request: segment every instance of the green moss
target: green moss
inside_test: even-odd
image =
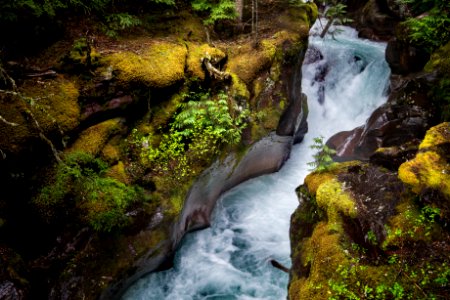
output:
[[[446,145],[450,144],[450,123],[443,123],[428,130],[424,139],[419,147],[419,152],[414,159],[402,164],[399,169],[399,178],[404,182],[411,186],[414,193],[420,193],[427,189],[438,190],[450,200],[450,167],[448,163],[448,155]]]
[[[106,163],[98,159],[94,158],[91,154],[80,152],[72,152],[64,157],[64,162],[57,166],[54,180],[42,189],[34,200],[34,202],[44,219],[51,223],[61,217],[59,212],[64,211],[64,216],[68,215],[98,231],[111,231],[125,226],[129,224],[131,220],[125,213],[132,203],[143,200],[143,191],[137,187],[128,186],[121,182],[113,178],[103,177],[107,167]]]
[[[348,193],[342,190],[342,183],[334,179],[323,182],[318,188],[316,194],[316,199],[318,206],[325,210],[327,213],[328,218],[328,222],[332,224],[336,223],[340,223],[340,214],[351,217],[352,218],[356,217],[357,213],[356,205],[354,201]]]
[[[9,126],[5,125],[0,127],[0,150],[12,152],[20,152],[23,146],[32,139],[40,139],[38,131],[34,122],[31,118],[29,112],[31,111],[45,134],[55,134],[60,137],[78,126],[80,119],[80,108],[78,102],[79,90],[77,84],[62,77],[56,78],[58,79],[41,81],[29,80],[25,81],[23,85],[19,87],[19,96],[0,94],[0,109],[2,117],[11,122],[18,124],[20,126]]]
[[[73,152],[80,151],[94,155],[98,155],[102,150],[111,135],[119,131],[120,129],[121,119],[111,119],[90,127],[82,132],[79,137],[74,143],[66,152]]]
[[[178,44],[159,41],[153,44],[146,50],[139,54],[131,52],[119,52],[106,57],[105,61],[113,67],[117,80],[124,85],[128,85],[131,83],[138,83],[157,88],[162,88],[170,86],[180,81],[184,78],[184,72],[187,54],[186,46]]]
[[[194,178],[188,178],[183,182],[178,181],[172,177],[166,176],[155,176],[152,178],[156,187],[156,191],[152,194],[152,198],[154,202],[160,203],[166,214],[175,217],[179,216],[183,207],[185,198],[193,182]]]
[[[105,175],[125,184],[130,184],[131,180],[126,172],[125,166],[123,162],[119,161],[118,163],[110,168],[106,171]]]
[[[207,44],[198,45],[193,43],[188,43],[188,46],[187,69],[188,72],[191,77],[197,78],[203,81],[205,78],[205,72],[203,68],[201,59],[205,57],[209,58],[213,63],[218,63],[226,57],[225,53],[218,48],[212,47]]]
[[[121,152],[119,146],[111,141],[109,141],[104,147],[101,152],[101,153],[100,157],[106,162],[111,165],[118,162],[120,160]]]
[[[182,92],[175,94],[167,101],[165,101],[156,106],[152,110],[152,116],[151,120],[152,128],[148,128],[145,130],[141,130],[142,128],[139,130],[146,133],[150,133],[154,131],[153,129],[157,129],[168,125],[178,109],[180,104],[184,101],[185,97],[183,94],[186,91],[182,91]],[[148,127],[148,125],[143,124],[143,125]]]
[[[231,75],[232,81],[231,88],[231,92],[232,96],[236,99],[243,99],[248,100],[250,97],[250,93],[248,90],[246,85],[236,74],[232,73]]]
[[[270,132],[277,128],[278,124],[282,111],[271,106],[272,107],[267,107],[259,110],[255,113],[252,114],[252,122],[250,123],[251,131],[251,140],[256,141],[267,135]]]
[[[449,74],[450,72],[450,42],[440,48],[431,55],[430,59],[427,63],[424,68],[425,71],[430,72],[437,70],[444,74]]]
[[[305,266],[309,269],[309,274],[297,274],[291,281],[289,288],[289,299],[293,299],[297,300],[304,299],[327,299],[329,295],[327,288],[326,290],[328,280],[336,276],[336,269],[342,264],[348,264],[348,257],[341,245],[343,238],[340,233],[330,229],[329,225],[324,222],[319,222],[315,228],[310,238],[303,240],[303,244],[299,253],[302,257],[301,260]]]
[[[445,122],[440,124],[429,129],[426,134],[422,142],[419,146],[419,150],[427,150],[428,148],[437,147],[441,145],[446,143],[450,143],[450,124],[449,122]]]

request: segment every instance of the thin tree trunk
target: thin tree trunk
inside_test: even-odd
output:
[[[236,12],[238,16],[238,19],[239,23],[242,23],[243,17],[243,6],[244,0],[236,0],[235,2],[235,6]]]
[[[328,31],[334,21],[334,18],[331,18],[328,22],[320,35],[321,38],[325,38],[324,37]]]
[[[252,14],[251,21],[251,30],[253,36],[255,33],[255,1],[257,0],[252,0],[251,11],[251,16]]]
[[[255,44],[257,43],[258,37],[258,0],[254,0],[255,2]]]

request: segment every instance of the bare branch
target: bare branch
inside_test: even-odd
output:
[[[7,121],[4,117],[0,115],[0,121],[1,121],[8,125],[13,126],[18,126],[19,124]]]

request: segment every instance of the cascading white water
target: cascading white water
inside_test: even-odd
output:
[[[140,280],[127,291],[123,299],[168,299],[173,300],[222,299],[286,299],[288,275],[270,264],[270,260],[274,259],[289,267],[290,263],[290,244],[288,235],[291,215],[299,203],[295,191],[309,172],[308,162],[312,161],[313,151],[309,148],[314,137],[322,136],[326,139],[336,132],[348,130],[363,124],[373,110],[386,100],[384,95],[388,83],[389,69],[384,59],[385,44],[358,39],[355,30],[345,27],[339,27],[343,31],[333,39],[330,35],[323,40],[316,35],[319,29],[317,24],[311,31],[310,47],[321,51],[317,61],[303,66],[302,90],[308,97],[309,114],[308,118],[309,130],[303,142],[293,148],[290,158],[279,172],[254,179],[241,184],[222,197],[215,208],[212,227],[188,235],[176,255],[174,268],[166,271],[150,274]],[[323,73],[325,67],[329,72]]]

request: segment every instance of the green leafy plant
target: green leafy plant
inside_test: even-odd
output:
[[[447,1],[437,0],[419,1],[417,0],[402,1],[410,7],[414,14],[420,16],[408,18],[403,24],[405,26],[407,35],[412,43],[424,49],[429,53],[450,41],[450,32],[448,29],[450,26],[450,2]]]
[[[352,22],[352,19],[351,19],[346,16],[347,14],[347,10],[346,12],[347,7],[346,5],[335,0],[331,0],[333,1],[327,1],[328,9],[324,12],[323,17],[327,18],[328,20],[327,24],[326,25],[323,29],[320,35],[322,39],[330,29],[333,24],[344,24]],[[338,31],[330,33],[334,36],[334,34],[340,32]]]
[[[58,164],[54,181],[43,188],[37,196],[34,201],[40,211],[48,221],[59,218],[58,213],[66,213],[87,225],[91,226],[94,230],[102,232],[109,232],[115,229],[123,227],[129,224],[131,220],[126,213],[133,203],[144,199],[142,189],[128,186],[114,179],[103,176],[108,166],[106,163],[99,159],[95,158],[91,155],[83,152],[75,152],[68,155],[64,158],[63,163]]]
[[[195,173],[195,166],[207,165],[216,156],[224,146],[233,146],[240,142],[242,130],[247,126],[245,121],[248,114],[247,110],[230,109],[228,103],[228,97],[224,92],[219,92],[214,98],[208,93],[193,93],[182,95],[187,101],[183,102],[169,127],[169,131],[159,137],[152,134],[140,136],[137,130],[134,131],[134,144],[142,147],[141,156],[155,171],[172,173],[179,179]]]
[[[110,37],[117,37],[119,32],[123,30],[127,29],[141,25],[141,21],[138,17],[131,15],[128,13],[117,13],[106,16],[106,25],[104,29],[105,33]]]
[[[310,146],[310,148],[318,151],[313,155],[314,161],[307,164],[312,167],[311,171],[316,171],[320,172],[328,170],[334,162],[332,156],[336,154],[335,150],[328,147],[323,141],[323,136],[313,138],[314,144]]]
[[[216,1],[212,0],[193,0],[191,3],[193,10],[201,12],[206,12],[207,16],[204,20],[204,25],[212,25],[216,22],[220,20],[232,20],[237,17],[235,1],[231,0],[220,0]]]

